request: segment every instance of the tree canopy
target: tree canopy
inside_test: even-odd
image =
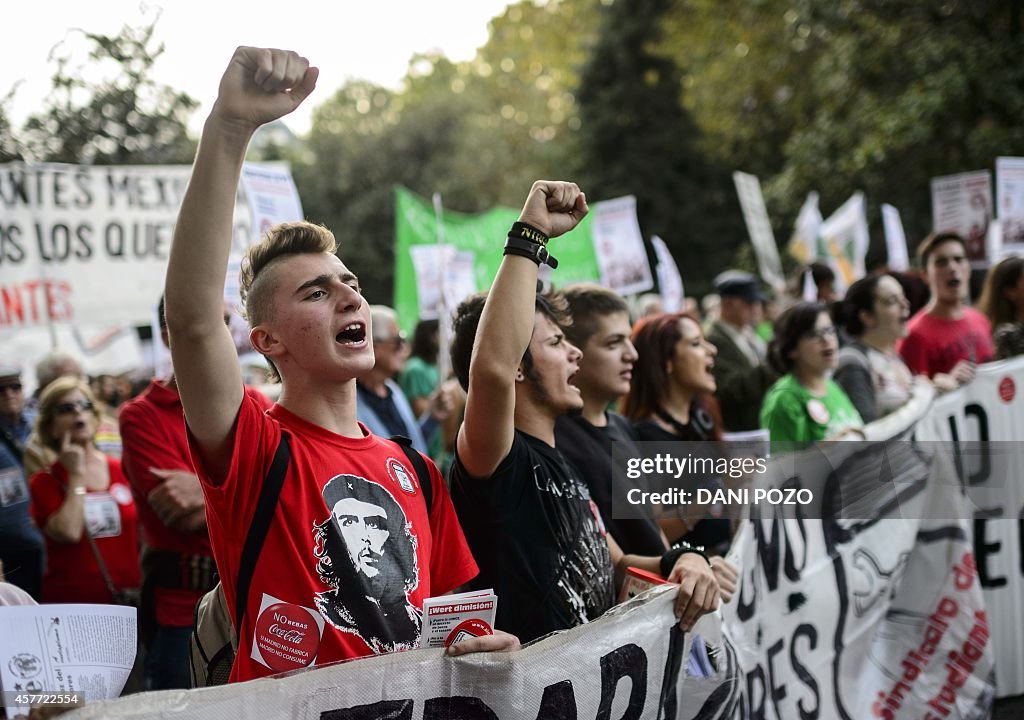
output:
[[[777,238],[786,238],[806,193],[817,190],[826,216],[856,190],[865,191],[874,233],[881,240],[878,204],[888,202],[899,208],[911,243],[930,231],[930,177],[992,167],[998,155],[1024,155],[1024,127],[1018,121],[1024,101],[1020,4],[983,0],[840,0],[828,4],[813,0],[525,0],[511,4],[490,23],[488,40],[470,61],[455,62],[435,52],[414,56],[399,88],[384,88],[358,79],[320,97],[310,133],[297,144],[261,146],[260,156],[289,159],[309,218],[333,228],[375,302],[391,300],[395,186],[401,184],[424,196],[441,193],[445,207],[467,212],[520,204],[531,182],[540,177],[578,180],[593,200],[634,193],[644,234],[660,234],[673,250],[690,291],[705,292],[715,271],[750,262],[750,246],[729,176],[734,169],[760,176]],[[20,128],[12,128],[0,101],[0,161],[20,158],[87,163],[189,162],[195,149],[185,124],[196,103],[186,95],[152,81],[152,65],[162,51],[151,26],[124,29],[116,36],[83,33],[91,45],[88,64],[107,69],[104,80],[87,83],[68,55],[54,52],[53,92],[47,106]],[[882,260],[879,241],[868,262]]]

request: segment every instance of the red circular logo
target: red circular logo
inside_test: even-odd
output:
[[[1014,399],[1016,391],[1015,383],[1011,377],[1004,377],[999,384],[998,389],[1000,397],[1005,403],[1009,403]]]
[[[276,603],[265,608],[257,620],[255,631],[255,643],[266,664],[276,672],[283,672],[310,665],[316,656],[320,641],[319,625],[305,608],[285,603]]]
[[[470,638],[483,636],[493,634],[492,628],[484,621],[476,618],[472,618],[464,621],[455,627],[449,634],[444,643],[446,647]]]

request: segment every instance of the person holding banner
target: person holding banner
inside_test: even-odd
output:
[[[913,375],[896,352],[896,342],[907,334],[906,323],[910,316],[909,304],[898,281],[890,275],[882,274],[862,278],[850,286],[843,302],[839,304],[846,331],[853,341],[841,349],[834,379],[848,396],[865,423],[869,423],[887,415],[905,404],[912,395]]]
[[[359,478],[395,500],[395,526],[407,529],[415,560],[404,607],[419,636],[423,599],[453,590],[477,574],[443,480],[429,459],[422,462],[433,495],[429,504],[411,459],[397,443],[371,435],[356,421],[356,379],[374,367],[369,306],[361,295],[358,279],[335,254],[338,242],[326,228],[305,222],[279,224],[248,251],[242,265],[240,284],[254,348],[268,359],[283,381],[279,403],[266,412],[245,393],[235,347],[222,316],[225,280],[232,243],[232,214],[242,163],[251,137],[258,128],[294,110],[314,90],[319,70],[293,51],[239,47],[221,78],[218,97],[205,124],[192,174],[175,229],[164,293],[175,375],[187,425],[190,452],[205,495],[208,530],[228,609],[240,629],[231,682],[370,655],[383,648],[409,644],[408,636],[390,637],[384,611],[377,606],[379,632],[352,633],[345,610],[349,598],[374,596],[373,579],[363,572],[335,592],[324,566],[337,567],[362,550],[347,547],[337,497],[324,491],[335,478]],[[265,537],[242,597],[237,591],[246,538],[256,515],[268,518]],[[453,645],[449,652],[514,649],[518,640],[498,632]],[[272,512],[256,508],[272,480],[280,487]],[[322,536],[325,524],[338,542],[325,549]],[[345,496],[350,485],[339,479],[331,491]],[[374,556],[375,567],[390,566],[395,558]],[[384,543],[380,551],[390,553],[394,543]]]
[[[718,605],[719,587],[707,557],[696,548],[680,547],[655,557],[626,556],[609,534],[584,482],[555,446],[555,423],[559,416],[585,407],[579,390],[571,381],[577,373],[582,352],[567,340],[562,326],[569,321],[563,297],[536,294],[539,264],[558,265],[546,248],[549,240],[573,229],[588,212],[586,197],[574,183],[538,181],[532,186],[518,221],[511,228],[497,275],[488,294],[472,296],[458,307],[453,326],[452,365],[467,394],[465,419],[456,441],[456,457],[450,473],[453,498],[482,573],[470,584],[474,589],[493,588],[499,598],[496,625],[528,641],[593,620],[614,605],[615,590],[630,566],[660,574],[680,584],[674,609],[684,630]]]
[[[761,424],[769,430],[773,448],[779,443],[807,444],[823,440],[837,439],[851,432],[858,432],[863,425],[863,420],[840,386],[828,377],[838,364],[838,331],[823,304],[801,302],[786,310],[776,322],[775,335],[769,350],[769,358],[776,370],[784,376],[767,391],[761,410]]]
[[[898,346],[898,351],[912,372],[933,378],[939,373],[948,373],[960,386],[974,378],[978,364],[990,361],[994,354],[991,330],[988,319],[981,313],[965,304],[970,272],[965,240],[957,234],[950,231],[929,235],[918,248],[918,259],[925,271],[932,297],[924,309],[910,320],[907,335]]]
[[[595,284],[585,283],[568,287],[564,293],[572,320],[565,330],[568,340],[583,351],[579,371],[572,380],[583,398],[583,411],[558,417],[555,428],[555,446],[584,479],[608,530],[624,552],[658,556],[670,548],[667,539],[652,516],[635,519],[620,519],[613,516],[613,487],[616,480],[613,471],[612,443],[632,456],[637,455],[636,436],[628,420],[619,414],[609,411],[608,407],[629,392],[637,352],[630,338],[631,329],[629,311],[625,300],[613,291]]]
[[[995,359],[1000,360],[1024,354],[1024,258],[1012,256],[1003,260],[988,271],[977,308],[988,318],[993,331],[993,341],[995,348]]]

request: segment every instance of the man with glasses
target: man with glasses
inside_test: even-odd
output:
[[[451,390],[443,387],[433,395],[424,414],[417,419],[405,394],[394,379],[401,370],[409,354],[409,348],[404,332],[398,327],[397,316],[392,308],[381,305],[371,306],[372,336],[375,360],[374,368],[357,380],[357,419],[376,435],[387,437],[398,435],[409,438],[414,448],[424,454],[428,454],[428,446],[442,423],[450,416],[454,403]]]
[[[40,595],[43,566],[43,538],[29,518],[29,493],[24,472],[22,456],[32,423],[25,410],[25,399],[20,367],[0,361],[0,578],[19,586],[38,600]]]

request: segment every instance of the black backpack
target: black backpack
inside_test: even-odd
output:
[[[283,432],[273,460],[261,489],[253,519],[246,537],[240,561],[236,590],[237,617],[232,619],[226,603],[223,588],[220,582],[200,599],[195,609],[193,630],[190,639],[190,670],[192,688],[227,684],[237,650],[237,638],[240,633],[254,570],[278,502],[291,455],[288,435]],[[429,470],[423,456],[412,447],[411,440],[402,436],[392,436],[391,440],[399,444],[413,467],[419,481],[429,518],[432,508],[432,486]]]

